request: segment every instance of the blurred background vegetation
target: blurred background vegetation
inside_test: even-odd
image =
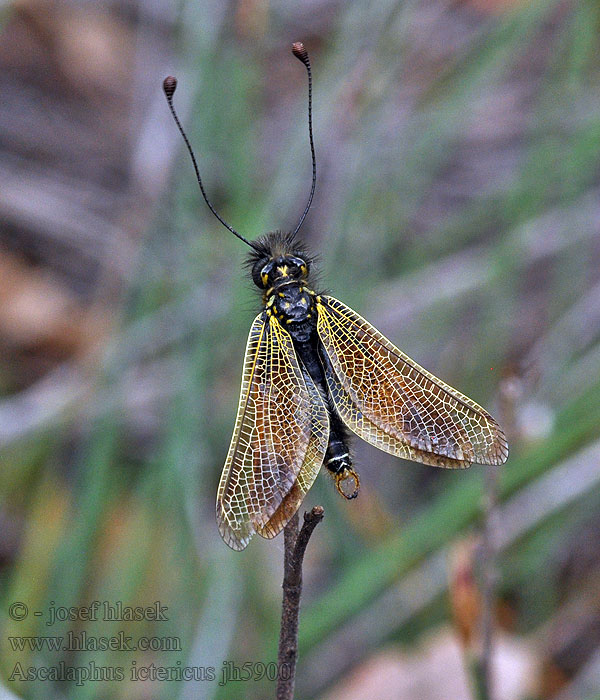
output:
[[[354,450],[364,486],[357,502],[343,503],[326,476],[319,477],[304,506],[323,504],[327,516],[312,538],[305,562],[297,698],[470,699],[465,660],[477,655],[486,614],[498,627],[493,660],[497,700],[594,700],[600,687],[600,53],[598,0],[379,0],[375,3],[335,0],[208,0],[197,2],[21,0],[0,5],[0,671],[4,696],[43,699],[273,698],[274,684],[265,679],[218,685],[224,659],[237,665],[275,660],[280,610],[283,542],[257,539],[241,554],[222,543],[214,521],[214,498],[234,419],[245,338],[260,301],[242,265],[246,251],[206,210],[160,88],[165,74],[179,76],[176,104],[196,149],[207,188],[222,216],[248,237],[296,223],[310,188],[305,71],[290,53],[291,41],[303,40],[312,58],[318,179],[315,201],[303,228],[304,239],[320,255],[321,285],[365,316],[413,358],[496,414],[507,430],[512,455],[497,477],[481,466],[459,474],[399,461],[356,441]],[[12,648],[10,636],[66,635],[70,631],[94,636],[178,637],[180,650],[70,652]],[[168,607],[168,622],[46,621],[48,608],[89,606],[93,600]],[[62,662],[71,667],[123,667],[125,680],[75,683],[19,680],[15,667],[56,667]],[[194,683],[130,681],[132,667],[215,667],[216,680]],[[30,608],[25,620],[11,620],[9,606],[19,600]],[[494,585],[498,596],[486,609],[484,593]]]

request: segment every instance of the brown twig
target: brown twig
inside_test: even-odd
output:
[[[299,610],[302,587],[302,567],[304,555],[309,540],[316,526],[324,518],[324,509],[320,506],[315,506],[311,511],[304,514],[304,523],[298,533],[298,516],[297,512],[284,528],[284,570],[282,611],[278,658],[278,669],[279,669],[276,700],[292,700],[294,695],[295,674],[298,650],[298,628]]]
[[[499,577],[498,556],[500,532],[499,513],[499,481],[500,471],[498,465],[489,465],[486,470],[484,489],[484,505],[483,509],[484,523],[482,536],[481,581],[482,606],[481,623],[481,649],[478,664],[478,677],[481,689],[479,696],[485,700],[494,700],[493,671],[495,647],[495,612],[497,589]],[[501,422],[507,429],[507,435],[515,434],[516,415],[516,404],[522,385],[519,375],[512,368],[507,368],[500,384],[499,407]]]
[[[499,470],[498,466],[488,466],[485,481],[484,513],[485,517],[482,539],[482,584],[481,589],[482,597],[481,642],[480,673],[483,690],[482,697],[486,700],[493,700],[494,696],[492,677],[492,669],[494,650],[494,614],[496,599],[496,592],[498,577],[497,561],[498,543],[498,487]]]

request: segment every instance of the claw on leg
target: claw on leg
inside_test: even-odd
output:
[[[359,492],[360,486],[360,482],[358,474],[354,469],[345,467],[342,471],[338,472],[334,477],[337,490],[343,497],[349,500],[356,498]]]

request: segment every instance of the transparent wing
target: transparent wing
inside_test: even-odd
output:
[[[331,397],[338,412],[350,429],[370,444],[399,457],[448,468],[465,468],[474,462],[482,464],[503,464],[508,456],[508,447],[503,431],[493,417],[476,403],[422,368],[398,349],[369,323],[346,305],[331,297],[321,296],[318,304],[318,333],[325,351],[325,372]]]
[[[273,317],[266,319],[261,313],[253,322],[247,343],[238,412],[229,451],[218,488],[216,508],[217,522],[224,541],[234,549],[241,550],[246,546],[254,532],[259,531],[266,536],[272,536],[282,528],[293,513],[287,514],[292,507],[298,507],[302,497],[315,477],[313,462],[318,460],[322,442],[327,440],[328,423],[315,405],[314,385],[309,389],[297,358],[290,336]]]
[[[327,410],[318,389],[308,374],[304,371],[304,377],[311,400],[312,413],[311,420],[311,435],[303,464],[298,475],[297,479],[289,493],[285,496],[281,504],[263,528],[257,526],[256,530],[258,534],[266,538],[273,538],[282,530],[297,510],[314,481],[322,465],[328,444],[329,434],[329,420]]]

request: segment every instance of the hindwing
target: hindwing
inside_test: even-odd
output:
[[[297,478],[291,490],[284,498],[280,506],[270,518],[264,527],[257,527],[258,534],[267,538],[273,538],[280,532],[297,510],[314,481],[322,465],[329,439],[329,419],[327,410],[319,391],[306,371],[304,377],[311,399],[312,412],[311,421],[312,425],[311,435],[305,457]]]
[[[321,296],[317,302],[318,320],[317,329],[325,354],[323,360],[329,392],[336,409],[347,426],[360,437],[376,447],[399,457],[448,468],[465,468],[474,462],[482,464],[503,464],[508,456],[508,447],[504,433],[494,418],[475,402],[428,372],[403,353],[361,316],[333,297]]]
[[[244,549],[255,531],[265,537],[273,537],[281,530],[296,511],[319,471],[327,445],[329,430],[328,416],[323,400],[313,382],[300,365],[290,336],[273,316],[268,317],[263,311],[253,322],[247,344],[237,417],[229,451],[218,488],[216,510],[219,529],[225,542],[234,549]]]

